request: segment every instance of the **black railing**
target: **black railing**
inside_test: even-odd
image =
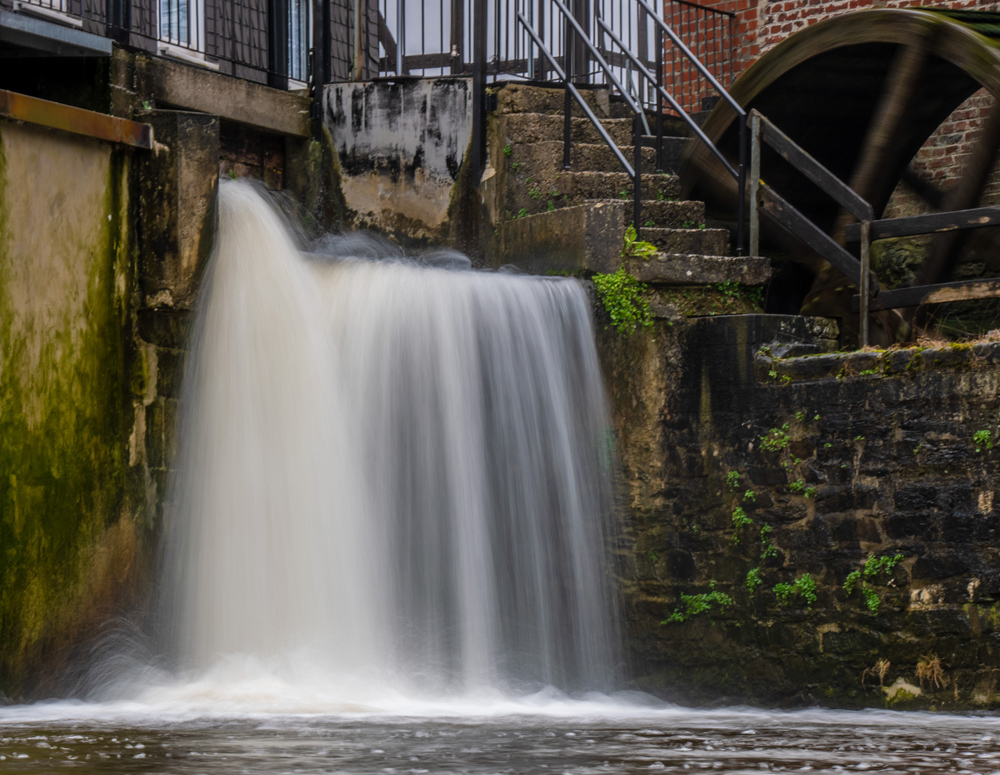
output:
[[[553,0],[378,0],[379,76],[472,74],[475,65],[474,46],[477,35],[484,35],[486,76],[493,79],[522,79],[532,81],[561,81],[547,56],[539,54],[543,45],[560,68],[566,71],[567,23]],[[655,90],[644,88],[631,63],[618,51],[611,50],[596,33],[598,17],[613,28],[628,50],[634,53],[648,70],[664,69],[685,112],[702,111],[705,98],[714,95],[697,89],[706,85],[683,52],[657,47],[658,37],[649,16],[666,21],[691,52],[703,62],[716,81],[728,86],[733,78],[733,14],[682,0],[653,0],[646,8],[630,0],[579,0],[572,4],[572,15],[611,68],[605,71],[586,50],[577,50],[572,68],[573,82],[615,86],[609,74],[649,110],[656,101]],[[541,42],[537,42],[517,20],[521,14]]]

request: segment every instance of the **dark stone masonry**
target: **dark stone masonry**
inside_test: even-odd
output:
[[[1000,442],[998,429],[1000,342],[829,355],[836,325],[821,319],[786,316],[740,315],[657,321],[648,332],[625,338],[606,328],[599,337],[620,444],[624,529],[619,548],[632,666],[640,687],[682,703],[704,703],[955,709],[995,708],[1000,702],[1000,516],[995,508]]]

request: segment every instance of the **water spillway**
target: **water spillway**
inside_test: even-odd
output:
[[[394,258],[302,257],[280,217],[255,188],[228,182],[219,191],[219,238],[206,278],[185,386],[174,509],[167,531],[163,630],[180,669],[203,672],[226,660],[247,657],[300,675],[308,664],[350,699],[366,699],[375,687],[406,693],[467,694],[487,690],[521,693],[550,685],[568,691],[612,689],[619,680],[619,635],[609,563],[611,439],[587,296],[577,281],[430,267]]]

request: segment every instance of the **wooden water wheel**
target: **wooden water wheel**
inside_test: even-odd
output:
[[[964,210],[981,204],[1000,141],[1000,12],[877,9],[837,16],[798,32],[767,52],[732,85],[731,95],[748,110],[757,109],[871,204],[878,219],[902,180],[933,211]],[[855,287],[825,262],[793,241],[775,222],[762,219],[762,233],[767,245],[796,258],[800,269],[784,279],[773,303],[777,311],[833,316],[843,320],[842,340],[850,339],[858,321],[850,310]],[[995,98],[957,182],[946,189],[918,177],[911,167],[915,155],[938,128],[965,100],[982,88]],[[852,219],[841,208],[768,148],[762,151],[762,178],[835,239],[843,243],[844,228]],[[682,173],[682,186],[687,196],[705,200],[714,210],[735,212],[736,185],[709,153],[692,143]],[[913,280],[915,286],[946,281],[955,268],[972,232],[958,231],[935,234]],[[912,309],[878,313],[872,320],[873,340],[884,344],[912,333],[923,312]],[[703,126],[707,135],[734,159],[739,155],[736,116],[724,103],[716,107]],[[996,230],[976,233],[994,239]]]

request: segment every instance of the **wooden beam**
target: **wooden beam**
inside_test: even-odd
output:
[[[848,186],[809,154],[765,117],[761,114],[761,140],[773,148],[782,157],[830,196],[859,220],[872,220],[873,215],[871,206]]]
[[[826,260],[855,284],[860,284],[860,262],[800,212],[769,187],[763,184],[760,188],[761,209],[793,235]],[[871,274],[870,281],[873,291],[878,288],[877,279]]]
[[[1000,279],[964,281],[910,287],[883,291],[869,300],[870,311],[893,309],[957,301],[990,298],[1000,298]],[[861,296],[854,295],[852,305],[853,311],[858,312]]]
[[[871,227],[871,236],[872,240],[982,228],[992,226],[1000,226],[1000,207],[986,207],[955,212],[927,214],[923,215],[874,221]],[[856,243],[860,240],[861,224],[849,224],[845,229],[845,241],[849,244]]]
[[[926,47],[919,42],[903,46],[893,59],[880,100],[873,114],[850,179],[850,187],[868,201],[878,201],[885,195],[876,190],[882,179],[887,159],[891,158],[899,131],[918,95],[918,86],[921,81],[926,61]]]

